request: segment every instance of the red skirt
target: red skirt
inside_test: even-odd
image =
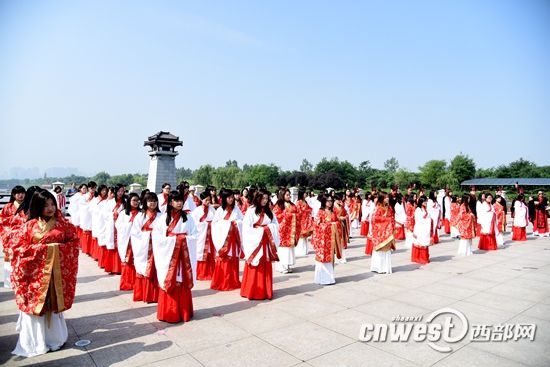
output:
[[[133,290],[135,282],[136,275],[134,266],[131,264],[122,264],[121,274],[119,288],[121,290]]]
[[[81,242],[82,252],[89,255],[91,254],[92,244],[92,242],[91,231],[83,230],[81,236]]]
[[[372,239],[368,238],[367,239],[365,250],[365,254],[371,256],[372,254],[373,248],[373,244]]]
[[[443,220],[444,230],[446,234],[450,234],[451,231],[450,226],[451,228],[450,224],[450,221],[448,219],[444,218]]]
[[[360,231],[360,235],[366,237],[368,235],[369,227],[369,222],[367,221],[362,221],[361,224]]]
[[[158,320],[173,323],[177,323],[182,321],[187,322],[193,317],[193,307],[191,289],[183,286],[182,283],[177,283],[175,287],[169,293],[161,289],[159,291],[157,311],[157,316]]]
[[[497,245],[496,238],[494,234],[480,234],[480,238],[478,246],[478,249],[481,250],[489,251],[493,250],[497,250]]]
[[[404,227],[402,226],[396,228],[395,239],[398,240],[405,240],[405,234]]]
[[[206,260],[201,261],[197,261],[197,280],[211,280],[214,272],[215,264],[215,260],[213,255],[209,253],[208,254]]]
[[[122,270],[122,266],[119,255],[117,249],[110,250],[104,247],[105,251],[103,257],[104,268],[106,272],[111,273],[120,274]]]
[[[241,288],[241,283],[239,279],[239,257],[229,257],[225,259],[217,258],[216,260],[210,288],[213,289],[223,291],[229,291]]]
[[[93,259],[99,262],[100,254],[101,256],[100,248],[97,241],[97,238],[92,238],[92,241],[90,247],[91,255]]]
[[[98,263],[99,267],[105,269],[106,272],[110,272],[106,269],[106,267],[108,264],[108,251],[106,247],[107,246],[99,246],[98,244],[98,250],[97,250],[99,255],[98,258]]]
[[[438,231],[436,231],[434,235],[432,237],[432,244],[437,244],[441,241],[439,241]]]
[[[272,264],[270,261],[266,261],[265,257],[262,257],[259,262],[258,266],[253,266],[246,263],[245,265],[240,295],[249,299],[250,300],[257,300],[272,299],[273,293],[273,283]]]
[[[153,266],[151,273],[151,278],[145,277],[143,279],[143,301],[147,303],[154,303],[158,302],[159,291],[160,287],[159,288],[156,272],[156,268]]]
[[[481,224],[477,223],[476,226],[476,237],[479,237],[481,233]]]
[[[417,263],[422,264],[426,264],[430,262],[429,259],[429,247],[419,246],[417,246],[413,245],[411,255],[411,261]]]
[[[526,227],[519,227],[513,226],[512,229],[512,240],[515,241],[525,241],[527,240],[526,235]]]
[[[136,273],[133,288],[133,301],[143,301],[144,299],[144,282],[145,278],[142,276]]]

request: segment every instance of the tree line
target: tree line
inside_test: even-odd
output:
[[[329,187],[336,189],[359,187],[368,189],[372,187],[387,188],[394,184],[404,189],[410,182],[430,190],[449,186],[457,192],[460,188],[460,183],[471,178],[484,178],[527,177],[531,178],[550,177],[550,166],[538,166],[533,162],[521,158],[508,164],[504,164],[494,168],[477,168],[473,159],[464,154],[458,154],[448,162],[444,160],[428,160],[414,172],[401,167],[395,157],[387,158],[382,169],[372,167],[370,161],[366,160],[355,166],[348,161],[335,158],[324,158],[315,165],[306,159],[302,160],[299,170],[286,171],[273,164],[245,164],[241,167],[236,160],[228,160],[224,166],[216,167],[209,164],[203,165],[195,170],[187,168],[176,168],[177,182],[186,180],[194,184],[208,185],[212,184],[217,187],[240,188],[253,184],[266,187],[287,186],[298,186],[315,189],[323,189]],[[27,186],[49,184],[56,181],[61,181],[67,184],[87,182],[91,180],[109,185],[138,183],[145,186],[147,182],[147,174],[130,174],[112,175],[102,171],[91,177],[75,176],[42,178],[31,180],[0,180],[0,187],[11,187],[18,184]]]

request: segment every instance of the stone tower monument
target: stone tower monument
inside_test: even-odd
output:
[[[176,182],[176,175],[175,158],[179,153],[175,151],[175,147],[183,145],[183,142],[179,140],[179,137],[173,135],[168,132],[161,131],[149,137],[148,140],[144,142],[144,146],[148,146],[152,149],[148,153],[150,157],[149,171],[148,175],[147,188],[152,192],[159,193],[163,183],[168,182],[175,190]]]

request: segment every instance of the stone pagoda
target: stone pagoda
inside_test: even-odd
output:
[[[179,140],[179,137],[173,135],[168,132],[161,131],[149,137],[148,140],[144,142],[144,146],[149,146],[151,150],[148,153],[150,157],[149,169],[147,187],[151,192],[159,193],[164,182],[170,183],[174,190],[176,186],[176,176],[175,157],[179,154],[174,150],[178,146],[182,146],[183,142]]]

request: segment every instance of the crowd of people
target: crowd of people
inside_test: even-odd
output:
[[[373,190],[361,196],[358,190],[314,192],[299,190],[294,201],[289,188],[281,188],[275,193],[253,186],[241,190],[221,189],[219,193],[210,185],[198,197],[188,182],[183,181],[174,189],[166,182],[159,194],[145,190],[141,194],[127,193],[123,184],[109,187],[91,182],[81,185],[70,198],[67,220],[58,206],[59,196],[37,187],[14,187],[10,200],[0,213],[0,235],[5,257],[5,279],[10,279],[20,313],[16,329],[21,333],[14,354],[32,356],[60,348],[67,339],[67,329],[62,312],[70,308],[74,299],[79,252],[89,255],[105,272],[120,275],[119,290],[132,292],[134,302],[157,303],[157,319],[172,323],[185,322],[193,317],[192,288],[197,281],[210,282],[210,288],[219,291],[240,290],[240,295],[251,300],[273,299],[273,269],[284,274],[291,273],[298,257],[308,255],[310,247],[314,250],[314,283],[323,285],[336,284],[334,262],[346,263],[346,250],[354,229],[365,239],[365,254],[371,258],[369,271],[388,274],[392,272],[391,256],[399,240],[410,251],[412,263],[426,264],[430,262],[429,248],[440,242],[440,234],[458,240],[457,254],[461,256],[473,255],[472,240],[479,236],[479,250],[492,251],[504,245],[507,205],[503,195],[472,191],[460,197],[454,196],[451,190],[425,192],[410,185],[404,194],[394,185],[389,192]],[[534,235],[549,236],[547,202],[543,194],[527,202],[522,192],[512,203],[512,241],[525,241],[527,224],[532,223]],[[242,281],[239,270],[241,259],[245,262]]]

